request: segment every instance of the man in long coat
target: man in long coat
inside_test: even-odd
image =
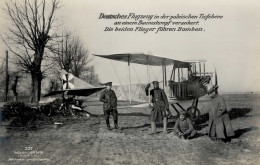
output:
[[[103,102],[103,106],[104,114],[108,130],[112,130],[111,129],[109,121],[109,115],[112,114],[113,116],[115,129],[118,129],[118,119],[117,102],[117,97],[115,93],[111,88],[112,88],[112,82],[108,82],[100,85],[105,85],[107,88],[104,90],[102,92],[100,96],[100,101]]]
[[[232,136],[236,135],[235,134],[233,130],[229,116],[227,112],[227,109],[225,101],[223,97],[219,95],[218,94],[218,86],[214,86],[216,87],[213,87],[209,90],[208,91],[209,96],[212,98],[209,113],[209,130],[208,134],[211,139],[216,140],[230,141]]]
[[[163,132],[166,133],[167,133],[167,118],[166,114],[169,110],[169,106],[167,97],[164,91],[165,90],[160,89],[159,86],[159,82],[157,81],[153,81],[153,83],[154,89],[150,90],[150,94],[152,97],[153,108],[150,115],[151,124],[152,134],[156,133],[156,122],[160,122],[161,124],[163,121]],[[147,84],[146,88],[145,89],[147,97],[149,94],[149,90],[150,84]]]

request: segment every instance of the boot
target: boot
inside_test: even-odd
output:
[[[167,118],[165,116],[163,119],[163,133],[167,133]]]
[[[106,119],[107,129],[110,130],[111,130],[110,123],[109,124],[109,119],[110,118]]]
[[[157,133],[156,129],[156,125],[155,122],[151,122],[151,126],[152,132],[151,134],[156,134]]]
[[[107,128],[108,130],[112,130],[109,124],[107,124]]]
[[[116,119],[114,122],[115,129],[119,129],[118,123]]]

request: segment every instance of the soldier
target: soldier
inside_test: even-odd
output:
[[[100,85],[105,85],[107,88],[104,90],[102,92],[100,96],[100,101],[104,103],[103,106],[104,114],[108,130],[112,130],[111,129],[109,121],[109,115],[112,113],[113,116],[115,129],[119,129],[118,123],[118,119],[117,102],[117,97],[115,93],[111,88],[112,88],[112,82],[108,82]]]
[[[178,118],[174,126],[174,134],[180,138],[183,139],[190,139],[194,137],[197,132],[196,133],[196,129],[195,131],[192,124],[192,121],[188,118],[186,113],[185,112],[181,112],[179,119]]]
[[[167,118],[166,113],[169,112],[169,106],[166,94],[165,94],[164,90],[160,89],[159,86],[159,82],[157,81],[153,81],[152,83],[154,87],[155,88],[150,91],[150,94],[152,97],[153,108],[150,115],[151,124],[152,134],[155,134],[156,132],[156,123],[154,122],[158,122],[162,123],[163,121],[163,132],[166,133],[167,133]],[[145,87],[146,94],[148,97],[150,84],[147,84],[146,89]]]
[[[209,112],[209,130],[208,134],[211,139],[214,140],[222,140],[225,142],[229,142],[231,141],[231,137],[235,135],[231,124],[229,116],[227,112],[227,109],[224,98],[218,95],[218,86],[214,86],[208,90],[208,95],[212,98],[211,102],[211,106]]]

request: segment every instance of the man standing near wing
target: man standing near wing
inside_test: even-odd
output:
[[[166,133],[167,133],[167,118],[166,114],[169,110],[169,106],[166,94],[165,94],[164,90],[160,89],[159,86],[159,82],[157,81],[153,81],[152,83],[154,87],[155,88],[150,91],[150,94],[152,97],[153,108],[150,115],[151,124],[152,134],[153,134],[157,133],[156,128],[156,122],[160,122],[161,124],[163,121],[163,132]],[[150,83],[149,85],[148,83],[145,89],[147,97],[149,94]]]
[[[104,114],[108,130],[112,130],[111,129],[109,121],[109,117],[111,113],[112,114],[114,119],[114,123],[115,129],[119,129],[118,123],[118,119],[117,102],[117,97],[115,93],[111,88],[112,88],[112,82],[108,82],[106,83],[102,83],[99,85],[105,85],[107,88],[104,90],[102,92],[100,96],[100,101],[104,103],[103,106]]]
[[[213,140],[222,140],[225,142],[229,142],[231,141],[231,137],[235,135],[230,119],[230,118],[227,111],[227,107],[224,99],[222,96],[218,95],[218,86],[216,85],[209,89],[208,90],[208,95],[212,98],[209,113],[209,128],[208,133],[209,137]]]

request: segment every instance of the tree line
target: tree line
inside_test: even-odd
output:
[[[81,78],[94,85],[98,83],[98,77],[93,66],[90,65],[93,58],[89,55],[89,52],[79,37],[68,30],[64,30],[63,26],[60,22],[56,15],[58,10],[62,6],[60,0],[53,0],[49,1],[43,0],[8,0],[5,4],[4,12],[8,18],[8,22],[5,33],[0,36],[12,54],[10,61],[15,69],[12,69],[8,76],[10,77],[9,82],[10,82],[9,89],[12,90],[16,101],[18,96],[17,87],[25,74],[29,74],[31,78],[30,83],[30,102],[37,103],[40,99],[43,79],[48,79],[49,83],[49,91],[61,88],[60,82],[61,80],[58,71],[63,69]],[[3,80],[4,76],[0,77],[0,91],[5,82]],[[4,69],[0,68],[0,72]]]

